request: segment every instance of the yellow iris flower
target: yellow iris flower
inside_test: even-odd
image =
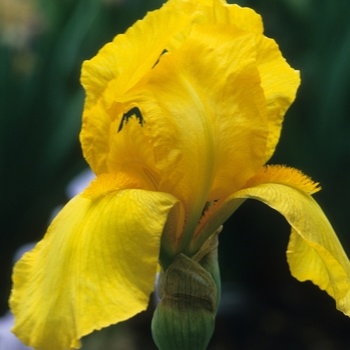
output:
[[[55,218],[42,241],[15,265],[13,277],[14,284],[10,302],[16,321],[14,332],[24,343],[37,349],[57,350],[78,348],[82,337],[94,331],[129,318],[146,308],[153,288],[158,264],[165,270],[180,252],[192,258],[202,245],[247,197],[260,200],[281,213],[290,223],[292,230],[287,256],[292,275],[301,281],[311,280],[335,299],[338,309],[350,316],[350,267],[348,259],[325,215],[310,195],[319,189],[315,183],[295,169],[279,166],[263,166],[272,156],[279,138],[284,114],[294,99],[300,82],[299,73],[291,68],[282,56],[275,41],[264,36],[261,18],[251,9],[227,4],[222,0],[169,0],[161,9],[151,12],[101,49],[97,56],[83,64],[81,81],[86,91],[82,130],[80,137],[85,158],[97,177],[85,191],[71,200]]]

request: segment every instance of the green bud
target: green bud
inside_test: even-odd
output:
[[[179,254],[174,260],[165,273],[161,273],[159,283],[159,292],[161,299],[154,314],[152,322],[152,330],[153,338],[157,346],[161,350],[205,350],[213,334],[215,323],[215,317],[219,299],[220,285],[219,273],[216,255],[217,245],[217,234],[214,234],[203,246],[201,250],[191,259],[183,254]]]

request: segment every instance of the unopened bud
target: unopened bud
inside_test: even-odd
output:
[[[214,330],[216,310],[219,298],[218,294],[220,289],[216,282],[220,280],[219,276],[212,276],[213,270],[218,274],[216,251],[217,244],[212,243],[214,238],[216,243],[218,238],[214,237],[207,243],[203,245],[204,250],[192,258],[192,259],[182,254],[178,255],[165,273],[161,274],[159,282],[159,292],[161,299],[154,314],[152,322],[152,332],[154,340],[160,350],[205,350],[212,336]],[[207,269],[212,262],[216,267]],[[206,269],[201,265],[202,260]],[[215,256],[214,262],[211,257]]]

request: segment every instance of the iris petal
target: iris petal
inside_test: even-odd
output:
[[[350,315],[350,263],[335,233],[328,220],[321,209],[311,196],[294,188],[279,184],[263,184],[256,187],[243,190],[236,194],[236,197],[251,198],[259,200],[263,202],[279,212],[285,217],[292,227],[292,232],[290,241],[287,252],[288,260],[292,275],[301,281],[310,280],[334,298],[338,309],[347,315]]]
[[[301,179],[300,183],[292,183],[289,178],[287,184],[283,184],[280,177],[279,183],[260,183],[255,186],[237,192],[231,197],[245,199],[250,198],[260,200],[282,214],[292,227],[292,231],[287,253],[288,261],[292,275],[301,281],[310,280],[335,299],[337,308],[345,314],[350,316],[350,263],[331,225],[323,212],[311,195],[304,190],[305,182]]]
[[[95,180],[93,189],[72,199],[56,217],[42,241],[16,264],[13,277],[14,286],[10,301],[11,307],[16,319],[14,331],[24,343],[35,348],[45,350],[56,350],[78,348],[80,344],[79,339],[92,331],[129,318],[147,307],[150,293],[153,291],[160,246],[160,238],[169,213],[176,202],[175,198],[168,194],[138,190],[119,190],[110,192],[112,183],[102,184]],[[98,192],[102,189],[107,189],[105,193]]]
[[[87,93],[85,108],[89,109],[91,105],[95,104],[113,81],[114,83],[113,87],[117,95],[122,95],[139,82],[150,69],[154,66],[170,38],[189,24],[194,17],[196,6],[190,6],[185,3],[178,3],[175,12],[173,7],[168,5],[147,14],[144,19],[138,21],[123,34],[117,35],[112,42],[105,45],[93,59],[83,62],[81,81]],[[114,100],[112,90],[107,95]]]
[[[225,23],[236,26],[241,30],[249,32],[255,33],[255,37],[257,57],[256,64],[260,75],[262,88],[263,88],[266,101],[269,134],[267,144],[265,161],[268,161],[274,152],[279,139],[284,116],[287,110],[295,99],[297,89],[300,84],[299,72],[291,68],[282,55],[276,42],[272,39],[263,36],[263,27],[261,17],[249,8],[242,8],[237,5],[227,5],[223,6],[219,1],[214,1],[212,12],[207,14],[209,23]]]
[[[291,225],[292,230],[287,252],[287,258],[292,275],[300,281],[310,280],[335,299],[337,308],[350,317],[350,263],[331,225],[322,210],[310,194],[318,190],[317,184],[296,169],[279,166],[269,166],[262,169],[251,179],[247,183],[245,188],[233,194],[226,199],[215,203],[204,216],[201,221],[192,244],[193,251],[201,245],[206,238],[242,204],[244,200],[251,198],[261,201],[282,214]]]
[[[156,162],[164,183],[160,186],[160,190],[171,193],[184,202],[187,212],[192,221],[187,231],[194,232],[206,201],[227,195],[238,189],[262,166],[265,152],[266,134],[264,114],[265,109],[263,93],[255,63],[255,47],[251,36],[233,32],[227,26],[196,26],[184,45],[176,52],[163,55],[157,65],[149,75],[147,84],[141,89],[133,91],[129,98],[134,101],[147,118],[145,125],[153,142]]]
[[[284,115],[296,97],[296,93],[297,89],[300,84],[300,79],[299,72],[291,68],[283,57],[275,41],[261,36],[257,46],[257,65],[261,79],[261,85],[264,91],[266,100],[269,134],[267,143],[265,160],[266,162],[270,159],[274,152],[280,136]]]
[[[256,63],[261,79],[261,85],[264,91],[266,102],[268,126],[269,133],[266,151],[265,161],[269,160],[274,152],[279,139],[284,116],[287,110],[295,98],[297,89],[300,84],[299,72],[291,68],[282,55],[275,41],[264,36],[262,18],[255,11],[249,8],[243,8],[235,4],[226,4],[222,1],[204,0],[191,0],[193,3],[200,2],[202,15],[195,20],[203,25],[224,24],[231,26],[231,30],[241,31],[254,34],[254,40],[256,44]],[[186,28],[186,32],[176,36],[172,41],[173,48],[178,48],[188,36],[189,32]]]
[[[145,74],[151,70],[158,60],[170,38],[187,26],[195,15],[195,5],[183,3],[176,6],[176,11],[170,6],[164,6],[159,10],[148,13],[144,19],[136,22],[126,33],[116,36],[112,42],[105,45],[93,59],[84,62],[82,70],[81,81],[86,91],[86,97],[83,116],[83,125],[80,137],[84,154],[93,171],[98,174],[108,171],[106,161],[109,150],[109,139],[111,122],[117,118],[121,118],[123,114],[128,111],[119,106],[119,113],[114,109],[110,111],[112,104],[118,101],[118,97],[123,95],[131,88],[140,83]]]
[[[132,175],[136,178],[142,177],[145,185],[144,189],[154,190],[158,190],[158,185],[160,181],[159,174],[156,168],[154,156],[153,145],[150,138],[147,134],[147,129],[145,125],[141,126],[139,121],[133,116],[131,119],[124,123],[123,129],[118,132],[119,124],[121,123],[116,121],[112,123],[110,129],[113,136],[113,140],[110,144],[107,160],[107,166],[109,171],[114,172],[125,172]]]

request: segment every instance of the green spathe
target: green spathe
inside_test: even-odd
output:
[[[160,350],[202,350],[206,349],[214,330],[215,324],[215,317],[218,305],[220,294],[220,279],[216,253],[217,247],[217,234],[215,234],[206,241],[201,250],[191,259],[183,254],[179,254],[165,273],[161,273],[159,284],[159,292],[161,299],[154,314],[152,322],[152,332],[155,343]]]

